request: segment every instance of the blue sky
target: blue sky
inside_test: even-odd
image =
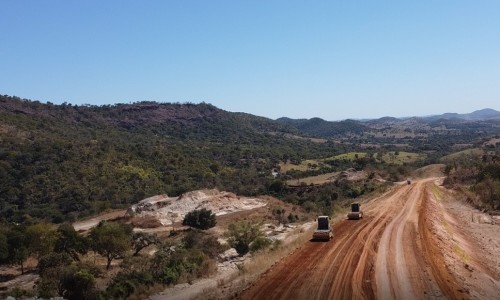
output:
[[[202,0],[154,1],[55,1],[0,0],[0,93],[45,102],[101,105],[147,100],[165,102],[206,102],[229,111],[245,112],[274,119],[283,116],[298,118],[320,117],[327,120],[392,116],[399,117],[453,112],[464,113],[483,108],[500,109],[500,1],[463,0],[409,1],[235,1]]]

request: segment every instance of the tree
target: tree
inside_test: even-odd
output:
[[[31,254],[36,254],[37,258],[39,259],[43,256],[48,254],[53,251],[57,236],[56,232],[52,225],[47,223],[40,223],[31,225],[26,228],[26,237],[29,247]]]
[[[0,232],[0,264],[9,258],[9,247],[7,237],[5,233],[1,231]]]
[[[285,209],[280,207],[279,207],[272,210],[273,215],[274,215],[278,222],[278,225],[286,223],[285,222]]]
[[[55,243],[54,251],[58,252],[62,252],[66,253],[71,256],[74,261],[79,261],[79,254],[83,255],[87,253],[89,246],[89,241],[86,237],[79,234],[75,230],[73,226],[69,223],[63,223],[57,228],[58,237]]]
[[[135,232],[132,237],[133,241],[133,244],[135,251],[133,255],[137,256],[141,250],[151,245],[160,243],[157,235],[144,232]]]
[[[72,300],[76,300],[97,299],[97,293],[95,289],[95,278],[88,270],[84,269],[80,269],[73,272],[69,271],[64,276],[61,281],[61,288],[63,291],[62,296],[66,299]]]
[[[276,180],[275,180],[269,185],[268,190],[271,193],[275,195],[282,195],[286,189],[286,182],[278,179]]]
[[[72,258],[66,253],[58,253],[54,252],[40,258],[38,265],[38,269],[40,277],[40,280],[37,286],[38,294],[43,298],[49,298],[53,297],[57,295],[62,296],[64,291],[62,290],[61,282],[65,275],[68,269],[72,262]]]
[[[251,222],[246,220],[243,220],[238,222],[230,224],[228,228],[228,232],[225,234],[228,238],[228,242],[231,247],[235,248],[239,255],[242,256],[249,252],[251,244],[260,239],[265,239],[265,235],[260,229],[260,224]]]
[[[106,270],[110,267],[112,260],[124,256],[127,250],[129,250],[132,243],[131,234],[131,228],[116,222],[100,222],[99,225],[93,228],[90,233],[91,247],[94,251],[107,258]]]
[[[203,208],[199,210],[194,210],[186,214],[182,224],[199,229],[205,230],[214,227],[216,224],[216,217],[214,213],[210,210]]]
[[[27,247],[27,241],[25,233],[22,229],[15,228],[9,232],[7,238],[8,247],[9,249],[9,254],[8,261],[17,264],[21,265],[21,273],[24,274],[24,261],[29,257],[29,251]]]

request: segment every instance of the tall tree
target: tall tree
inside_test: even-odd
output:
[[[86,237],[79,234],[70,223],[63,223],[57,228],[58,237],[55,243],[54,251],[59,252],[63,252],[69,254],[75,261],[79,261],[79,255],[83,255],[88,252],[89,245],[89,241]]]
[[[9,256],[9,247],[7,237],[5,233],[1,231],[0,232],[0,263],[4,262]]]
[[[31,225],[26,228],[26,237],[29,247],[31,254],[35,254],[38,259],[39,259],[43,256],[48,254],[53,251],[55,242],[57,238],[57,234],[52,224],[44,223],[39,223],[37,224]]]
[[[106,270],[110,267],[112,260],[124,256],[126,251],[130,250],[132,242],[131,235],[132,231],[130,227],[116,222],[101,222],[98,226],[94,227],[89,234],[91,241],[91,248],[96,252],[105,257],[107,260]]]
[[[28,258],[29,254],[29,250],[27,246],[27,241],[25,231],[21,228],[15,228],[9,232],[7,237],[7,241],[9,250],[9,256],[8,260],[13,263],[21,265],[21,273],[24,274],[24,261]]]

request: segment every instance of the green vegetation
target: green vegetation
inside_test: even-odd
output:
[[[69,223],[62,223],[58,228],[56,234],[57,238],[54,245],[54,251],[58,253],[65,253],[70,256],[73,260],[78,261],[80,260],[80,256],[86,254],[89,248],[90,241],[86,237],[81,235],[76,232],[73,226]]]
[[[350,153],[346,153],[338,155],[332,158],[327,158],[326,161],[337,160],[346,160],[353,161],[357,159],[361,159],[367,157],[368,154],[363,152],[348,152]]]
[[[389,152],[381,153],[381,155],[377,154],[376,159],[385,163],[390,164],[400,165],[424,161],[428,155],[424,154],[423,154],[399,151],[391,151]]]
[[[267,119],[244,114],[227,113],[208,104],[163,104],[148,102],[100,107],[44,104],[0,95],[0,216],[6,220],[19,223],[45,221],[56,223],[75,220],[112,208],[124,208],[151,195],[164,194],[175,196],[188,191],[204,188],[215,188],[249,196],[267,193],[267,188],[272,181],[271,170],[284,160],[297,162],[314,157],[326,157],[342,152],[331,142],[318,144],[305,140],[286,138],[285,133],[296,133],[291,129]]]
[[[143,249],[152,245],[156,245],[160,244],[160,241],[157,235],[155,234],[144,232],[139,232],[134,232],[132,236],[134,251],[133,257],[134,256],[138,256],[140,251],[144,250]]]
[[[488,153],[481,151],[485,154],[478,156],[479,151],[462,152],[459,154],[448,157],[445,169],[446,178],[444,184],[449,187],[460,187],[466,190],[469,196],[467,200],[480,209],[495,210],[500,210],[500,151],[498,146],[488,149]]]
[[[214,213],[210,210],[203,208],[199,210],[194,210],[187,213],[183,220],[182,224],[198,229],[206,230],[215,226],[216,224],[216,217]]]
[[[280,169],[282,172],[287,173],[294,171],[308,172],[324,172],[351,167],[361,169],[368,163],[373,163],[393,165],[400,165],[420,163],[426,160],[427,156],[426,154],[400,151],[374,151],[369,153],[363,152],[349,152],[322,159],[310,160],[305,160],[299,163],[280,163]]]
[[[271,245],[271,241],[268,240],[263,233],[260,228],[261,224],[256,223],[246,220],[240,221],[229,225],[227,234],[228,242],[231,247],[235,248],[239,255],[242,256],[251,251],[254,252],[262,249]]]
[[[216,271],[216,259],[220,253],[227,249],[220,244],[215,236],[204,231],[192,230],[176,233],[182,238],[174,237],[159,238],[155,235],[147,233],[133,233],[128,225],[116,222],[101,222],[98,226],[92,229],[87,236],[75,234],[75,230],[69,230],[67,222],[58,227],[39,224],[24,226],[2,223],[0,234],[0,263],[14,263],[22,266],[30,256],[38,261],[36,270],[40,276],[35,292],[39,297],[48,298],[59,296],[68,299],[121,299],[134,295],[148,295],[148,289],[156,284],[165,285],[191,281],[197,278],[207,276]],[[113,277],[105,290],[98,289],[97,280],[106,274],[115,260],[121,265],[113,264],[113,268],[120,271]],[[157,247],[154,255],[141,255],[140,251],[148,246]],[[104,262],[86,254],[90,249],[104,258]],[[17,290],[10,295],[28,295],[27,291]],[[29,242],[35,232],[40,234],[36,242]],[[51,236],[50,242],[41,244],[37,243]]]
[[[131,235],[132,227],[113,222],[101,222],[90,231],[89,235],[91,242],[92,250],[107,258],[106,270],[110,267],[112,260],[123,256],[131,248],[132,242]]]
[[[468,149],[457,152],[452,153],[441,158],[440,161],[445,163],[448,162],[452,162],[458,160],[462,157],[471,157],[469,156],[475,157],[479,157],[483,155],[485,151],[479,148],[474,148],[472,149]]]

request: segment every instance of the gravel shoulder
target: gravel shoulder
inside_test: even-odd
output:
[[[497,216],[491,216],[474,208],[462,201],[460,195],[441,188],[441,195],[437,204],[443,211],[442,223],[445,227],[447,234],[442,238],[450,244],[447,251],[446,263],[455,276],[463,290],[471,299],[500,299],[500,223]]]

